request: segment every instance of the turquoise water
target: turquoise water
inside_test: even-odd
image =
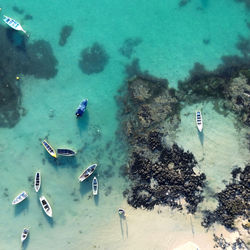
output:
[[[195,62],[200,62],[211,70],[221,63],[221,55],[241,55],[235,46],[239,36],[249,37],[250,33],[246,23],[249,19],[249,14],[244,5],[231,0],[211,1],[192,1],[182,8],[178,7],[178,1],[147,1],[143,0],[129,1],[71,1],[6,1],[1,2],[1,13],[20,21],[23,27],[30,35],[30,42],[43,39],[49,42],[58,61],[58,73],[55,78],[45,80],[21,75],[20,87],[22,92],[22,106],[27,112],[13,129],[0,128],[1,206],[0,249],[18,249],[20,245],[20,234],[24,226],[31,227],[30,238],[24,248],[31,249],[91,249],[97,247],[101,249],[113,249],[111,235],[105,235],[105,231],[117,218],[117,209],[124,201],[122,193],[128,184],[119,174],[121,166],[126,163],[126,149],[116,136],[116,132],[119,127],[119,122],[116,117],[118,107],[115,98],[117,91],[122,85],[126,76],[124,66],[139,57],[141,70],[147,70],[155,76],[168,78],[171,86],[176,87],[178,80],[185,78]],[[200,167],[207,175],[216,191],[222,187],[222,180],[230,175],[232,165],[238,163],[243,164],[246,160],[242,134],[237,132],[234,126],[234,118],[225,119],[224,117],[212,112],[212,106],[206,105],[204,119],[210,114],[210,122],[205,127],[205,139],[203,151],[196,150],[199,146],[199,140],[190,138],[190,129],[195,136],[194,127],[190,127],[191,116],[183,116],[176,141],[185,148],[196,152],[195,156],[199,159],[205,158]],[[95,41],[103,45],[110,58],[103,72],[90,75],[83,74],[78,65],[82,49],[91,46]],[[80,151],[75,160],[61,160],[55,161],[49,157],[39,141],[47,136],[50,144],[56,148],[67,147]],[[77,178],[86,167],[95,161],[99,164],[96,174],[99,176],[100,192],[98,200],[94,200],[91,194],[91,179],[80,185]],[[38,169],[42,174],[42,193],[47,197],[52,206],[54,216],[53,221],[47,219],[40,206],[37,195],[33,188],[33,176]],[[121,56],[119,49],[127,38],[140,38],[142,42],[135,48],[131,59]],[[233,147],[220,147],[223,158],[217,163],[210,145],[218,145],[225,133],[231,142],[238,140]],[[60,30],[66,24],[73,26],[73,31],[64,48],[58,45]],[[87,113],[77,122],[74,115],[75,110],[82,98],[88,98],[89,102]],[[29,193],[29,199],[16,207],[11,206],[11,201],[22,189]],[[236,152],[233,164],[230,157],[225,156],[225,152]],[[220,169],[220,175],[215,175],[207,165]],[[219,121],[221,130],[214,130],[212,121]],[[13,5],[23,10],[23,15],[13,10]],[[23,20],[24,14],[32,15],[33,20]],[[115,247],[124,247],[122,242]],[[214,138],[212,131],[218,133]],[[211,41],[205,44],[203,39]],[[96,236],[100,231],[102,235]]]

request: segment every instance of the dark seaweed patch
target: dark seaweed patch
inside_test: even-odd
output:
[[[23,14],[24,12],[24,10],[17,7],[18,6],[14,6],[12,7],[13,11],[14,11],[19,14]]]
[[[30,44],[28,38],[23,34],[7,27],[0,25],[0,34],[1,38],[0,43],[0,55],[1,53],[0,62],[0,127],[14,127],[19,120],[21,115],[24,114],[21,105],[21,93],[19,88],[19,84],[17,84],[16,76],[22,75],[32,75],[37,78],[43,78],[48,79],[54,77],[58,71],[55,68],[57,61],[53,54],[51,47],[48,42],[41,40]]]
[[[183,0],[179,1],[179,7],[183,7],[187,5],[187,4],[191,2],[191,0]]]
[[[120,54],[128,58],[130,58],[135,51],[135,49],[142,41],[142,39],[138,38],[129,38],[125,40],[124,41],[122,46],[119,50]]]
[[[79,66],[83,73],[90,75],[90,74],[99,73],[103,71],[109,60],[109,57],[103,46],[96,42],[90,47],[84,48],[81,54],[81,58],[79,61]]]
[[[73,30],[73,27],[69,25],[66,25],[62,27],[60,34],[59,44],[60,46],[64,46],[66,43],[68,39],[68,38],[71,34]]]

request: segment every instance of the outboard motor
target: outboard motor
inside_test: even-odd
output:
[[[84,99],[80,104],[77,109],[77,110],[75,114],[77,118],[81,117],[85,111],[87,106],[88,100],[89,99]]]

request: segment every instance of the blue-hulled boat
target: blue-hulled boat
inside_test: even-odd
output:
[[[88,99],[84,99],[80,104],[77,109],[76,113],[75,114],[77,118],[81,117],[85,111],[87,107],[88,101]]]

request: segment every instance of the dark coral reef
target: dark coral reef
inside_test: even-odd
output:
[[[126,94],[118,99],[122,107],[123,130],[130,146],[129,153],[130,159],[127,170],[132,183],[131,187],[128,193],[128,203],[134,207],[143,207],[151,210],[155,205],[160,204],[168,205],[174,208],[183,209],[180,199],[184,199],[189,212],[194,213],[198,205],[202,200],[202,189],[206,178],[204,174],[196,174],[193,169],[197,163],[192,153],[183,151],[177,144],[167,145],[164,139],[168,133],[165,127],[166,121],[170,124],[175,123],[179,120],[180,107],[175,90],[169,88],[167,80],[157,78],[147,75],[140,75],[129,80],[123,90]]]
[[[236,227],[234,223],[236,218],[240,216],[244,219],[248,219],[248,213],[250,210],[249,199],[250,201],[250,165],[246,165],[243,171],[238,168],[232,171],[232,175],[233,179],[232,183],[228,184],[224,190],[220,192],[216,195],[218,200],[218,206],[215,211],[204,211],[205,216],[202,224],[205,227],[210,227],[214,222],[218,222],[225,226],[226,228],[231,229],[235,229]]]
[[[103,46],[96,42],[90,47],[84,48],[81,54],[81,59],[79,62],[79,66],[83,73],[90,75],[90,74],[99,73],[103,71],[109,60],[109,57]]]
[[[223,103],[223,108],[234,112],[245,125],[250,126],[250,72],[249,68],[250,64],[250,60],[247,56],[243,58],[235,56],[236,57],[223,57],[224,64],[220,66],[215,70],[211,72],[206,70],[203,65],[196,63],[194,67],[190,72],[190,77],[183,81],[179,81],[178,86],[180,91],[178,93],[180,99],[189,104],[197,102],[201,102],[207,100],[216,100],[220,99]]]
[[[37,78],[41,78],[48,79],[54,77],[57,73],[56,67],[57,61],[53,54],[50,44],[48,42],[41,40],[30,44],[28,38],[23,34],[12,29],[10,29],[0,25],[0,34],[1,38],[0,43],[0,55],[1,53],[0,62],[0,127],[13,127],[18,121],[23,111],[21,104],[21,92],[16,77],[22,75],[31,75]]]

